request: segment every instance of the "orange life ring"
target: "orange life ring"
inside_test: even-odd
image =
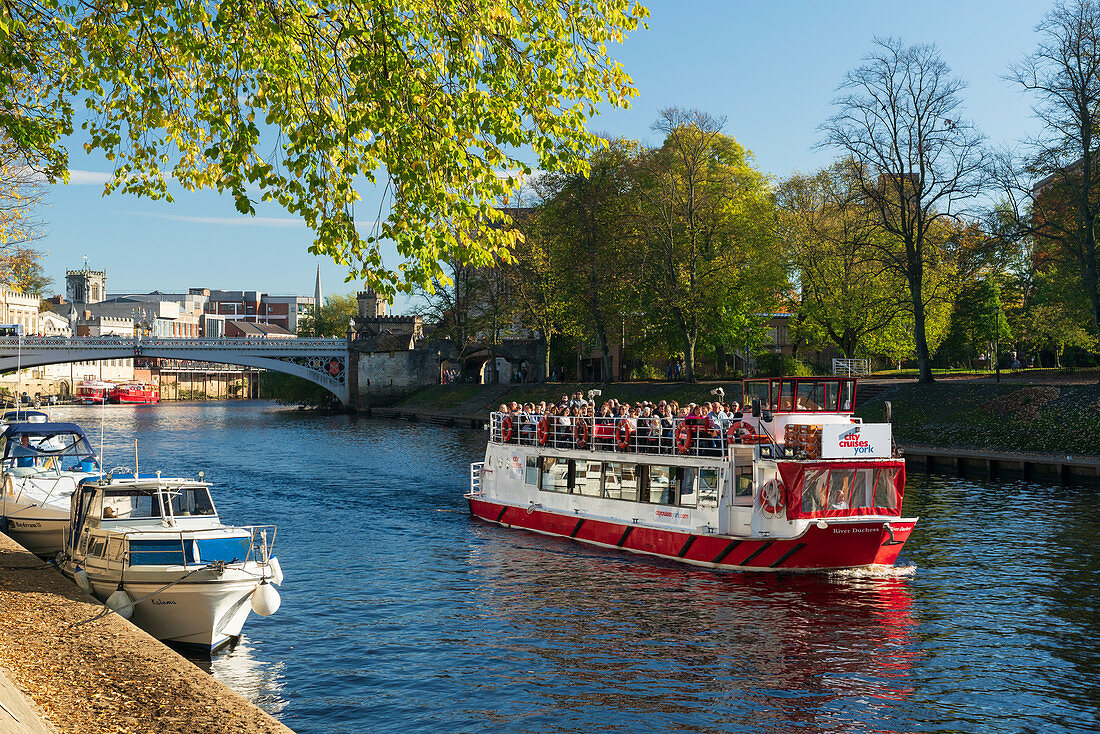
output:
[[[574,439],[578,448],[585,448],[588,441],[589,433],[588,422],[583,416],[576,419],[574,430]]]
[[[632,432],[629,423],[626,419],[620,419],[617,423],[615,430],[615,434],[618,447],[621,450],[626,450],[629,445],[630,439]]]
[[[727,433],[727,440],[730,445],[737,443],[754,443],[757,435],[752,425],[740,420],[738,420],[729,426]]]
[[[544,445],[547,443],[549,436],[549,417],[544,415],[540,420],[537,427],[537,440],[540,445]]]
[[[691,449],[693,441],[693,436],[694,432],[692,427],[684,423],[680,423],[677,427],[675,433],[675,444],[677,449],[680,454],[688,454]]]
[[[781,479],[777,476],[773,479],[768,481],[761,490],[760,495],[760,502],[761,508],[766,515],[774,516],[780,512],[784,506],[784,499],[785,489]]]
[[[502,441],[506,443],[511,441],[513,434],[513,421],[511,415],[506,415],[502,418],[501,427],[501,433]]]

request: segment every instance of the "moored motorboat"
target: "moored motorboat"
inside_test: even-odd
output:
[[[282,583],[282,570],[273,554],[276,526],[230,526],[221,524],[205,482],[187,479],[115,474],[83,482],[73,498],[61,567],[65,574],[158,639],[213,650],[238,637],[250,610],[267,616],[279,609],[279,596],[272,585]]]
[[[548,416],[492,414],[485,460],[471,465],[471,491],[466,495],[472,516],[497,524],[701,566],[727,570],[778,571],[818,571],[894,564],[917,519],[900,517],[905,477],[904,462],[893,446],[890,423],[868,424],[853,415],[856,381],[849,378],[786,378],[745,382],[743,391],[754,407],[750,413],[730,415],[720,425],[703,418],[672,419],[643,434],[636,418],[574,417],[568,422]]]
[[[70,498],[81,481],[101,475],[99,460],[91,448],[81,428],[73,423],[39,421],[37,416],[20,413],[36,421],[6,423],[0,437],[3,447],[0,457],[0,480],[4,484],[0,493],[0,516],[8,534],[16,541],[32,552],[43,556],[55,554],[61,550],[70,514]]]

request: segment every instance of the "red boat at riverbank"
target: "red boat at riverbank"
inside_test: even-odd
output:
[[[785,378],[744,381],[745,399],[752,402],[752,413],[734,414],[718,432],[692,418],[678,419],[644,436],[634,418],[574,417],[567,423],[556,417],[493,413],[485,460],[471,465],[471,488],[467,496],[472,516],[496,524],[700,566],[726,570],[815,571],[894,564],[918,519],[901,517],[905,475],[904,461],[894,449],[890,424],[867,424],[853,414],[856,385],[852,378]]]
[[[85,380],[77,383],[74,393],[74,401],[79,404],[88,405],[104,404],[108,402],[112,391],[116,386],[112,383],[99,380]]]
[[[115,385],[109,396],[109,402],[123,404],[154,404],[159,402],[159,388],[151,383],[137,382]]]

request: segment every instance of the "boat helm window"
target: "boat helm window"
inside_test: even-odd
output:
[[[132,488],[109,491],[104,498],[102,518],[106,520],[117,519],[160,519],[163,515],[161,495],[166,496],[173,516],[213,516],[215,511],[206,487],[169,488],[160,493],[156,489]]]

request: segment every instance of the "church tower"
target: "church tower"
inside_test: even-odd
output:
[[[105,286],[106,276],[105,271],[90,270],[86,264],[82,270],[70,270],[66,272],[66,297],[69,302],[91,304],[98,303],[106,299],[106,290]]]

